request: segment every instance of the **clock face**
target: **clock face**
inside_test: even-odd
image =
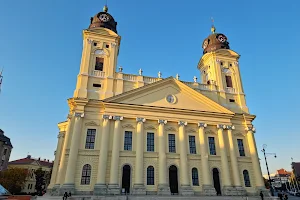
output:
[[[105,22],[109,21],[109,16],[106,14],[101,14],[99,17],[100,20],[104,22]]]
[[[218,35],[217,38],[221,43],[223,43],[227,41],[227,40],[226,36],[221,34],[222,35]]]
[[[204,50],[208,45],[208,41],[206,40],[205,40],[202,47],[203,47]]]
[[[175,96],[171,95],[168,95],[166,98],[167,102],[171,103],[175,103],[176,99]]]

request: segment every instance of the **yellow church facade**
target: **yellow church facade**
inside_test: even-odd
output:
[[[252,124],[255,116],[250,114],[247,107],[239,69],[239,55],[230,49],[225,34],[215,33],[214,27],[211,35],[203,41],[203,54],[198,64],[201,84],[195,76],[193,82],[182,81],[179,76],[163,78],[162,73],[158,72],[158,77],[144,76],[141,69],[137,75],[123,73],[122,67],[117,68],[117,60],[119,52],[121,37],[117,34],[116,23],[105,7],[103,12],[96,14],[91,20],[89,28],[83,31],[83,47],[81,64],[73,97],[67,100],[70,109],[67,120],[58,124],[59,130],[58,141],[51,181],[48,188],[53,195],[59,195],[66,191],[75,194],[104,195],[117,195],[123,193],[135,195],[168,195],[172,194],[187,195],[257,195],[264,187],[254,135],[255,129]]]

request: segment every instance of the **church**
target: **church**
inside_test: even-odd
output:
[[[257,195],[264,187],[254,134],[256,129],[252,125],[255,115],[250,114],[246,102],[239,66],[239,54],[232,50],[225,35],[217,32],[213,25],[210,35],[202,42],[203,54],[197,65],[200,77],[200,83],[195,76],[193,82],[181,81],[179,77],[163,77],[160,71],[156,77],[144,76],[142,71],[137,75],[123,73],[122,67],[117,67],[121,38],[117,31],[117,23],[109,12],[106,5],[103,10],[91,18],[89,27],[83,31],[83,47],[80,68],[73,97],[68,99],[69,111],[66,121],[58,123],[59,133],[51,181],[48,190],[53,195],[62,195],[65,191],[80,195],[117,195],[121,194],[140,195],[155,195],[210,196],[217,195],[230,196]]]

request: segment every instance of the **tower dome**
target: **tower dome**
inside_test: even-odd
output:
[[[104,6],[103,11],[98,13],[93,17],[91,17],[91,21],[89,27],[89,29],[93,29],[98,28],[100,27],[109,29],[117,33],[117,28],[116,30],[117,23],[114,19],[108,12],[108,7],[106,6]]]
[[[229,44],[228,40],[227,42],[227,38],[224,34],[220,33],[215,33],[216,30],[214,26],[211,28],[212,34],[207,37],[203,42],[202,46],[203,50],[203,54],[210,52],[215,51],[219,49],[230,49]]]

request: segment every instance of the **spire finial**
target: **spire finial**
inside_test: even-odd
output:
[[[216,30],[216,29],[214,25],[214,20],[212,16],[211,19],[212,23],[211,32],[214,34]]]
[[[106,2],[103,8],[103,12],[108,12],[108,5],[107,7],[108,3],[107,5],[107,0],[106,1]]]

